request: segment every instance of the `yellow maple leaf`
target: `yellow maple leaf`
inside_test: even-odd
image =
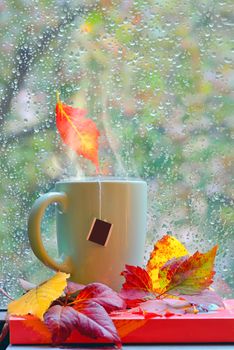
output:
[[[154,292],[161,293],[162,291],[160,287],[158,276],[159,270],[167,261],[174,258],[178,258],[189,254],[187,250],[183,244],[178,241],[174,236],[164,235],[154,246],[154,248],[150,255],[150,258],[147,264],[147,271],[150,276],[152,280]]]
[[[8,306],[8,313],[11,315],[21,315],[31,314],[43,319],[43,316],[53,301],[60,297],[67,284],[66,279],[70,277],[70,275],[62,272],[57,272],[53,277],[36,287],[32,289],[28,292],[18,299],[12,302]]]

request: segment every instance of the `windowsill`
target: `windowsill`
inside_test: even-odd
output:
[[[173,342],[163,344],[159,342],[154,344],[152,343],[147,344],[145,343],[140,344],[140,343],[135,344],[133,343],[124,345],[122,349],[141,350],[147,350],[151,349],[160,350],[160,349],[165,350],[168,348],[176,350],[182,349],[183,350],[192,350],[199,349],[197,350],[214,349],[218,350],[225,349],[234,349],[234,342],[218,342],[220,341],[210,343],[208,342],[193,343],[191,342],[186,343],[182,343],[178,342]],[[9,350],[31,350],[47,349],[51,349],[51,345],[10,345],[6,348]],[[108,348],[108,344],[100,344],[98,347],[98,344],[83,344],[78,347],[74,344],[67,344],[62,348],[67,349],[87,349],[87,348],[99,350],[103,349],[104,350]],[[3,323],[6,313],[5,311],[0,311],[0,321]],[[52,348],[56,350],[60,348]],[[113,348],[109,346],[109,349]]]
[[[221,350],[234,349],[234,344],[225,344],[173,344],[141,345],[123,345],[122,349],[135,350],[148,350],[152,349],[159,350],[165,350],[169,349],[176,350],[204,350],[208,349],[210,350],[214,349],[215,350]],[[57,347],[45,346],[47,345],[39,346],[19,346],[9,345],[7,349],[8,350],[47,350],[45,349],[61,350],[61,348]],[[116,349],[113,347],[100,345],[98,348],[94,346],[89,346],[89,349],[100,350],[105,350]],[[79,346],[71,346],[63,347],[63,349],[71,349],[75,350],[87,349],[86,347]]]
[[[6,316],[6,311],[0,311],[0,322],[4,321]]]

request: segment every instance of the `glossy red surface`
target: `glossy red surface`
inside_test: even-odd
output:
[[[220,310],[214,312],[195,314],[189,314],[178,316],[144,319],[143,316],[128,314],[124,312],[119,315],[112,318],[117,328],[123,343],[123,344],[138,343],[196,343],[234,342],[234,300],[225,300],[226,309]],[[44,324],[38,319],[32,316],[24,317],[10,317],[10,344],[51,344],[50,333]],[[106,341],[102,339],[93,340],[87,337],[81,335],[75,329],[65,343],[105,343]]]

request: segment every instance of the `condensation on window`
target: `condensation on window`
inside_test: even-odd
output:
[[[87,109],[89,117],[96,122],[101,132],[99,156],[102,174],[115,176],[140,177],[148,182],[148,230],[145,259],[157,238],[168,232],[184,242],[190,251],[205,251],[218,242],[219,247],[217,259],[215,284],[217,291],[226,297],[233,295],[234,285],[233,225],[234,217],[231,178],[231,165],[233,160],[232,131],[232,93],[233,81],[231,39],[232,1],[137,0],[66,1],[2,0],[0,4],[0,145],[1,149],[0,216],[0,284],[13,298],[21,293],[17,279],[22,278],[37,283],[50,276],[52,272],[40,263],[30,250],[27,232],[27,222],[29,211],[34,201],[39,195],[52,189],[56,181],[71,176],[92,175],[96,172],[93,166],[62,144],[55,127],[55,115],[56,91],[60,92],[61,99],[69,104]],[[43,238],[47,249],[53,257],[57,254],[54,218],[54,206],[48,209],[43,225]],[[1,295],[1,306],[5,307],[8,301]]]

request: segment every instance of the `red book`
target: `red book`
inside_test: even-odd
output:
[[[213,312],[194,314],[187,314],[179,316],[165,317],[157,317],[146,319],[142,316],[123,312],[120,315],[112,317],[120,336],[123,344],[140,343],[174,343],[225,342],[234,342],[234,300],[225,300],[226,309],[224,309]],[[37,318],[31,315],[23,317],[10,317],[10,344],[51,344],[51,335],[45,324]],[[75,329],[65,343],[107,343],[107,340],[99,339],[94,340],[82,335]]]

